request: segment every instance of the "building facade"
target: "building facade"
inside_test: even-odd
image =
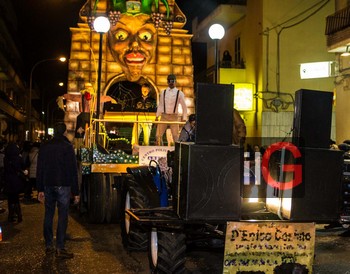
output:
[[[334,81],[336,96],[336,107],[338,115],[336,120],[337,136],[337,142],[339,143],[344,141],[350,139],[350,134],[349,130],[350,124],[350,119],[348,113],[348,105],[350,101],[350,81],[349,77],[350,61],[349,53],[350,37],[350,1],[342,0],[335,0],[335,13],[329,13],[326,19],[326,27],[325,31],[327,39],[327,43],[326,43],[328,52],[334,55],[335,61],[337,65],[336,75],[335,76]]]
[[[12,3],[8,0],[0,1],[0,139],[8,141],[14,141],[23,140],[25,135],[26,112],[28,105],[26,99],[26,91],[25,86],[21,72],[22,70],[22,61],[18,47],[16,43],[17,27],[17,18]]]
[[[309,1],[247,0],[245,4],[233,5],[228,4],[220,6],[201,22],[194,22],[193,27],[194,42],[203,42],[208,44],[208,69],[214,65],[214,43],[208,35],[208,29],[212,23],[221,23],[225,29],[225,35],[218,43],[220,62],[222,62],[223,54],[227,49],[232,57],[231,68],[221,66],[219,70],[219,83],[233,83],[238,94],[235,92],[235,105],[239,110],[247,125],[247,136],[252,137],[258,137],[256,143],[262,143],[261,137],[272,137],[279,140],[292,134],[294,102],[295,92],[300,89],[307,89],[334,92],[334,68],[337,62],[334,54],[327,52],[325,31],[326,23],[325,18],[335,10],[335,1]],[[320,78],[308,78],[302,77],[302,64],[318,63],[325,62],[329,65],[329,74]],[[336,137],[335,117],[336,107],[333,107],[332,139],[339,141]],[[250,106],[239,107],[240,100],[250,102]],[[245,89],[240,89],[241,84],[246,84]]]

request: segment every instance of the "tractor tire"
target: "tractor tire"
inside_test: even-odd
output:
[[[90,173],[90,179],[88,185],[88,191],[87,189],[88,195],[88,221],[91,223],[102,223],[105,221],[106,213],[106,176],[102,173]]]
[[[151,269],[151,273],[163,274],[174,274],[185,273],[185,259],[186,247],[185,236],[183,233],[166,231],[161,231],[154,229],[150,232],[149,243],[149,253],[148,251],[149,264]]]
[[[120,187],[118,188],[115,187],[114,184],[115,177],[118,177],[114,174],[106,174],[107,179],[106,182],[107,198],[106,209],[106,222],[109,223],[116,223],[120,220],[121,216],[121,192]]]
[[[80,187],[80,194],[79,211],[79,215],[82,216],[87,213],[88,205],[88,191],[87,191],[90,178],[89,175],[83,175],[82,178],[82,183]]]
[[[121,227],[121,232],[122,242],[125,249],[129,251],[146,251],[148,246],[148,233],[140,226],[130,221],[130,216],[124,211],[132,208],[138,209],[142,209],[149,208],[149,201],[145,194],[143,189],[137,183],[132,175],[129,175],[127,180],[123,187],[122,196],[122,203],[124,215],[121,219],[120,223]]]

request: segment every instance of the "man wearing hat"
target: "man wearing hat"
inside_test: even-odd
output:
[[[173,73],[167,76],[168,87],[160,93],[159,102],[156,115],[156,121],[160,120],[163,121],[178,122],[178,106],[181,105],[182,109],[182,121],[186,121],[187,117],[187,106],[186,106],[184,93],[175,87],[176,83],[176,77]],[[162,145],[163,136],[168,126],[170,127],[174,142],[178,141],[179,135],[179,125],[171,123],[169,124],[163,123],[157,125],[156,140],[157,145]]]

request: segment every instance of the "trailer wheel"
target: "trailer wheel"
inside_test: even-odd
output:
[[[124,215],[121,219],[120,223],[121,227],[121,233],[122,241],[124,248],[130,251],[146,251],[148,244],[148,236],[146,231],[140,226],[130,221],[130,216],[124,211],[132,208],[144,209],[142,208],[149,208],[149,201],[144,192],[142,188],[138,185],[133,176],[130,175],[128,180],[123,188],[122,195],[122,202]]]
[[[89,175],[83,175],[82,178],[82,183],[80,189],[80,197],[79,208],[79,212],[80,216],[82,216],[87,213],[88,207],[88,191],[87,191],[90,178]]]
[[[90,179],[88,185],[88,219],[90,223],[103,223],[105,219],[106,213],[106,176],[102,173],[90,173]]]
[[[121,216],[121,189],[116,187],[115,182],[121,176],[117,176],[114,174],[107,174],[106,187],[107,191],[107,195],[106,216],[106,222],[109,223],[116,223],[120,220]]]
[[[149,250],[148,254],[151,271],[153,273],[161,274],[166,273],[185,273],[185,254],[186,250],[185,235],[182,233],[166,231],[158,231],[157,229],[153,229],[150,233],[149,242]]]

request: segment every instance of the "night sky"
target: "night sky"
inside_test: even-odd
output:
[[[69,27],[76,26],[79,20],[78,13],[85,2],[85,0],[11,0],[14,5],[18,19],[18,25],[19,47],[24,63],[24,79],[29,83],[30,72],[35,63],[44,59],[52,59],[61,56],[69,57],[70,47],[70,34]],[[58,82],[67,82],[67,63],[63,63],[52,61],[48,61],[38,65],[33,72],[33,80],[44,92],[44,102],[64,93],[65,88],[58,87]],[[39,111],[41,103],[34,100],[33,104]]]

